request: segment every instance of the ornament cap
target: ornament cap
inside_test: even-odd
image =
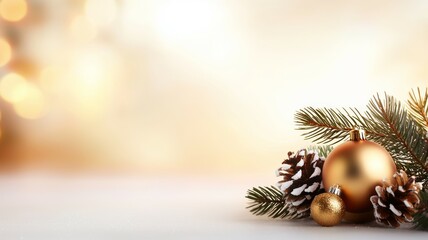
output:
[[[341,195],[341,188],[340,186],[336,184],[337,185],[334,185],[330,187],[328,192],[336,195],[339,196]]]
[[[355,128],[349,132],[350,136],[350,141],[357,141],[366,140],[365,134],[365,130],[361,128],[357,127]]]

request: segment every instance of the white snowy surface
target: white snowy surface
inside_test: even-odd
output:
[[[320,227],[310,220],[290,222],[253,216],[247,212],[244,197],[248,183],[239,179],[224,179],[200,177],[160,177],[128,176],[60,176],[33,174],[0,176],[0,239],[11,240],[60,240],[94,240],[101,239],[105,240],[116,239],[125,240],[136,239],[140,240],[161,239],[313,239],[383,239],[387,240],[398,239],[427,239],[428,233],[407,229],[391,229],[379,227],[374,223],[367,225],[351,225],[343,224],[330,228]]]

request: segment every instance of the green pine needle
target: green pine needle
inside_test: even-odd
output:
[[[428,231],[428,192],[426,191],[422,191],[424,192],[420,192],[422,210],[414,216],[414,228],[416,229]]]
[[[326,158],[331,151],[333,150],[333,146],[329,145],[319,145],[315,146],[310,146],[309,145],[308,150],[312,150],[317,151],[320,157]]]
[[[398,101],[394,97],[386,95],[382,98],[377,94],[372,98],[367,106],[368,110],[362,113],[354,108],[343,109],[317,108],[308,107],[300,110],[295,114],[295,118],[298,129],[304,131],[303,135],[306,139],[310,139],[316,143],[333,144],[343,141],[348,138],[348,132],[357,126],[364,128],[368,138],[382,145],[392,156],[399,169],[405,170],[410,175],[415,176],[417,181],[423,183],[425,191],[421,192],[421,198],[424,206],[422,211],[415,215],[413,225],[418,229],[428,230],[428,137],[427,133],[428,127],[428,88],[423,95],[418,87],[417,92],[412,89],[408,103],[409,111]]]
[[[405,109],[401,105],[401,103],[391,96],[385,95],[385,99],[382,101],[379,96],[378,96],[371,100],[368,106],[369,111],[365,114],[374,120],[370,126],[372,131],[376,131],[384,134],[385,137],[374,136],[373,140],[384,146],[391,154],[399,167],[400,167],[410,174],[416,176],[417,180],[428,183],[428,142],[425,141],[425,130],[411,118]]]
[[[425,135],[426,133],[425,129],[412,118],[402,106],[400,102],[393,97],[385,94],[383,99],[378,95],[374,96],[367,106],[368,110],[363,113],[354,108],[344,109],[314,108],[310,107],[299,110],[295,115],[296,122],[299,130],[304,130],[305,139],[310,139],[317,143],[338,143],[348,138],[349,132],[356,126],[363,127],[366,131],[368,138],[382,145],[389,151],[398,167],[404,170],[411,175],[416,176],[417,181],[423,182],[428,190],[428,142]],[[424,107],[428,104],[425,100]]]
[[[426,89],[424,94],[422,96],[419,88],[417,88],[417,93],[413,90],[409,93],[410,97],[409,101],[408,99],[408,104],[410,111],[411,116],[422,126],[424,126],[428,131],[428,88]]]
[[[252,200],[247,207],[253,215],[266,215],[272,218],[293,219],[302,218],[303,216],[299,215],[294,209],[290,209],[290,205],[286,204],[284,200],[283,193],[277,188],[273,186],[268,187],[254,187],[248,190],[247,192],[246,199]]]
[[[334,144],[342,141],[349,136],[348,132],[358,125],[358,123],[352,119],[345,109],[342,111],[338,109],[320,108],[307,107],[298,111],[295,115],[295,120],[299,130],[303,130],[306,131],[302,134],[305,138],[307,140],[311,139],[313,142],[323,144]]]
[[[409,111],[398,101],[393,97],[386,94],[381,98],[378,93],[369,101],[366,112],[361,112],[355,108],[344,108],[340,109],[307,107],[298,111],[295,115],[297,129],[304,131],[302,135],[316,143],[327,144],[333,144],[341,142],[348,138],[349,132],[357,126],[364,128],[369,139],[382,145],[392,156],[399,169],[403,169],[410,175],[415,176],[417,181],[424,183],[424,191],[421,191],[422,210],[414,216],[413,224],[416,229],[428,230],[428,102],[428,87],[422,95],[418,87],[417,92],[412,89],[408,103]],[[266,215],[273,218],[295,219],[305,217],[296,213],[293,208],[285,203],[282,192],[274,186],[268,187],[255,187],[248,190],[246,198],[251,200],[247,208],[255,215]],[[333,150],[331,146],[320,147],[316,146],[309,149],[318,151],[320,156],[326,157]]]

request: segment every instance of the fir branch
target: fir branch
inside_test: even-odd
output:
[[[320,157],[326,158],[328,155],[333,149],[334,148],[330,145],[318,145],[316,146],[309,146],[308,149],[309,150],[317,151]]]
[[[428,88],[426,88],[425,92],[422,97],[419,87],[418,89],[417,87],[417,95],[416,92],[412,89],[413,90],[409,93],[410,99],[408,100],[408,104],[410,111],[411,109],[410,114],[414,119],[416,121],[427,130],[428,130]]]
[[[374,120],[374,124],[368,126],[373,131],[378,131],[387,135],[384,137],[373,136],[373,140],[384,146],[390,153],[393,157],[396,163],[407,172],[416,177],[418,181],[428,183],[428,145],[424,138],[424,130],[408,115],[406,110],[402,107],[400,102],[393,97],[385,94],[385,99],[382,101],[378,95],[371,100],[368,105],[369,110],[365,115]]]
[[[251,201],[247,207],[253,215],[266,215],[272,218],[293,219],[302,218],[297,212],[290,210],[290,206],[285,203],[284,199],[283,194],[280,190],[273,186],[268,187],[254,187],[248,190],[245,197]]]
[[[428,192],[426,191],[422,191],[420,192],[421,202],[421,211],[414,215],[413,226],[416,230],[417,229],[428,231]]]
[[[384,146],[391,154],[399,168],[403,169],[410,174],[416,176],[417,180],[425,183],[425,186],[428,190],[428,143],[425,139],[425,130],[411,118],[407,112],[396,99],[385,94],[385,99],[382,101],[378,94],[369,102],[367,111],[362,114],[356,109],[352,108],[345,110],[323,108],[319,109],[313,108],[305,108],[297,112],[295,117],[298,129],[306,131],[303,135],[307,139],[313,139],[314,142],[321,143],[336,143],[344,140],[348,136],[348,132],[355,126],[362,126],[366,131],[368,138]]]
[[[339,142],[343,140],[348,136],[348,132],[353,129],[356,124],[355,122],[351,122],[348,117],[342,112],[338,109],[333,109],[323,108],[317,109],[312,107],[308,107],[298,111],[295,115],[296,123],[298,127],[297,129],[307,131],[302,134],[306,140],[311,139],[316,143],[325,144],[334,144]]]
[[[319,108],[307,107],[296,112],[295,117],[295,121],[297,125],[297,130],[302,130],[307,131],[302,134],[305,138],[305,140],[310,140],[310,139],[316,143],[325,144],[335,144],[345,140],[345,139],[349,137],[349,131],[353,130],[356,126],[360,126],[364,128],[368,136],[375,136],[381,138],[385,137],[385,134],[376,131],[372,131],[367,127],[373,124],[371,120],[365,117],[356,109],[350,108],[348,112],[344,107],[343,109]]]

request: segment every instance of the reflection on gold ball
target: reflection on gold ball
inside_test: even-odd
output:
[[[384,178],[391,178],[396,171],[395,165],[389,153],[381,146],[373,142],[369,141],[362,139],[355,139],[344,143],[335,148],[329,155],[326,160],[323,169],[323,184],[326,189],[335,184],[341,185],[342,191],[342,198],[346,206],[347,214],[344,219],[353,222],[361,222],[371,220],[365,217],[360,218],[358,215],[373,216],[372,209],[372,205],[369,199],[371,195],[375,194],[375,186],[381,183]]]
[[[323,226],[332,226],[336,225],[340,223],[345,213],[345,205],[342,199],[338,195],[331,193],[323,193],[316,196],[311,204],[310,208],[311,212],[311,217],[319,224]]]

